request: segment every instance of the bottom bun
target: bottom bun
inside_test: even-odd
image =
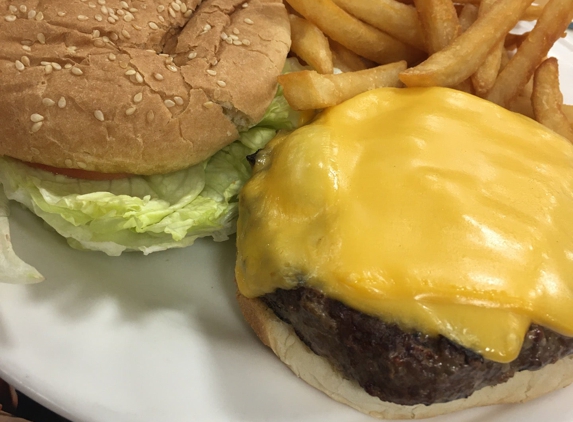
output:
[[[373,417],[384,419],[416,419],[432,417],[474,407],[497,404],[522,402],[530,400],[573,383],[573,356],[569,356],[535,371],[521,371],[504,383],[480,389],[468,397],[444,403],[406,406],[383,401],[365,392],[357,383],[344,378],[326,359],[315,354],[300,340],[291,326],[281,320],[260,300],[247,298],[238,293],[237,297],[242,313],[261,341],[273,351],[297,376],[334,399]]]

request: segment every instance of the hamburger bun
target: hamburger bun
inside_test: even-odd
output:
[[[238,131],[246,129],[260,120],[276,92],[276,76],[280,74],[290,45],[290,32],[287,14],[281,2],[273,0],[218,0],[152,1],[130,0],[82,1],[54,0],[47,2],[24,0],[18,3],[2,0],[0,6],[4,14],[0,22],[0,41],[3,51],[0,67],[0,116],[0,154],[24,161],[62,168],[70,168],[107,173],[160,174],[178,170],[200,162],[238,138]]]

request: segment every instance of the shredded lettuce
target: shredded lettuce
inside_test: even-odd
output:
[[[192,167],[164,175],[143,176],[107,181],[78,180],[33,168],[10,158],[0,157],[0,181],[8,198],[20,202],[39,216],[65,238],[72,248],[101,251],[115,257],[125,251],[140,251],[146,254],[171,248],[184,247],[193,243],[198,237],[211,236],[217,241],[226,240],[235,230],[239,191],[251,174],[251,169],[246,157],[262,147],[281,129],[293,129],[298,121],[298,114],[290,108],[279,90],[260,123],[242,134],[238,140],[224,148],[205,161]],[[7,266],[17,270],[10,248],[0,244],[7,261],[3,268],[0,256],[0,277],[8,277]]]

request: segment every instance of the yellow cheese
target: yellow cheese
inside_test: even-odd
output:
[[[241,192],[237,242],[238,250],[236,277],[241,294],[253,298],[281,288],[312,287],[356,309],[400,325],[404,329],[440,334],[493,360],[506,363],[517,356],[530,323],[535,322],[567,336],[573,336],[573,146],[563,138],[530,119],[470,95],[445,88],[383,89],[371,91],[324,112],[314,123],[274,139],[259,156],[254,175]]]

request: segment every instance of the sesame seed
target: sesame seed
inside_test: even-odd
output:
[[[155,79],[160,81],[164,80],[164,79],[163,75],[159,73],[155,73],[154,76]]]
[[[126,1],[122,1],[121,0],[120,5],[123,9],[129,9],[129,6]]]
[[[215,104],[211,101],[208,101],[204,103],[203,104],[204,107],[209,109],[213,107],[214,105]]]
[[[66,14],[66,12],[60,11],[56,13],[58,14],[57,15],[60,17],[64,17]]]
[[[238,46],[242,45],[242,41],[238,40],[233,40],[233,45],[237,45]]]
[[[167,68],[168,69],[173,72],[177,72],[177,67],[174,65],[168,65]]]
[[[67,102],[65,98],[66,97],[61,97],[58,101],[58,107],[62,109],[66,106]]]
[[[34,133],[38,131],[39,131],[43,124],[43,122],[41,121],[33,124],[31,128],[31,132]]]
[[[152,29],[157,30],[159,29],[158,25],[154,22],[152,22],[152,21],[148,23],[148,26]]]
[[[42,99],[42,104],[47,107],[50,107],[56,104],[55,101],[49,98],[46,98]]]
[[[53,62],[52,61],[51,66],[56,70],[61,70],[62,68],[62,67],[59,63]]]
[[[160,4],[157,8],[157,11],[160,13],[164,11],[165,10],[165,6],[161,5]]]
[[[24,70],[25,66],[24,65],[20,60],[16,60],[15,62],[15,66],[17,70],[21,71]]]
[[[138,9],[133,7],[129,9],[129,12],[134,13],[138,12]]]
[[[9,8],[10,13],[13,14],[14,14],[18,12],[18,8],[16,6],[12,5],[10,5]]]
[[[98,4],[102,5],[106,4],[106,1],[104,0],[98,0]]]
[[[43,66],[45,66],[51,64],[51,62],[46,61],[42,61],[39,63]]]
[[[77,19],[81,21],[85,21],[89,19],[87,16],[83,15],[79,15],[78,14]]]
[[[30,46],[24,45],[23,44],[22,49],[28,52],[30,52],[32,50]]]
[[[115,19],[111,16],[110,15],[107,19],[107,21],[113,24],[115,23]]]
[[[155,116],[155,113],[151,110],[147,113],[146,118],[147,122],[150,123],[154,120]]]
[[[117,60],[116,59],[116,55],[112,53],[111,52],[108,56],[108,60],[113,61]]]
[[[166,107],[170,108],[175,106],[175,102],[169,99],[167,100],[165,100],[164,103]]]
[[[188,58],[191,59],[193,59],[197,57],[197,53],[195,52],[191,52],[188,54]]]
[[[251,44],[250,40],[248,39],[243,39],[242,42],[242,44],[247,45],[247,46]]]
[[[30,59],[26,56],[22,56],[20,60],[21,60],[21,61],[24,65],[29,67],[30,65]]]
[[[214,76],[218,73],[216,71],[211,69],[207,69],[206,72],[208,74],[212,76]]]
[[[232,44],[233,43],[233,39],[230,37],[229,37],[225,39],[225,42],[229,44]]]
[[[70,69],[72,68],[72,64],[68,63],[66,64],[65,64],[64,68],[66,69]]]
[[[185,3],[181,3],[180,6],[180,10],[182,13],[186,13],[188,9],[186,4]]]
[[[35,123],[40,122],[44,120],[44,116],[43,116],[39,114],[35,113],[30,116],[30,120]]]
[[[95,8],[97,7],[95,3],[91,2],[89,2],[88,5],[90,8]]]
[[[184,102],[183,98],[179,96],[175,96],[174,99],[175,103],[178,105],[183,105],[184,103]]]
[[[243,8],[247,8],[248,7],[248,3],[243,3],[242,6]]]
[[[37,13],[35,10],[30,10],[28,13],[28,19],[34,19]]]
[[[130,116],[134,114],[136,110],[136,107],[131,107],[127,109],[125,113],[126,115]]]
[[[134,95],[133,100],[136,103],[138,103],[142,101],[143,97],[143,92],[142,94],[141,92]]]
[[[95,38],[99,38],[101,34],[99,30],[95,29],[92,33],[92,37]]]
[[[117,33],[113,32],[110,35],[111,40],[113,41],[117,41],[119,39],[119,35]]]
[[[79,166],[82,170],[83,169],[87,168],[87,164],[82,162],[77,162],[78,168]]]
[[[130,76],[135,75],[137,73],[134,69],[130,69],[125,72],[125,75]]]
[[[254,24],[254,23],[250,18],[246,18],[245,17],[244,22],[250,25]]]
[[[220,80],[218,80],[217,83],[220,87],[225,87],[226,85],[226,83],[224,81]]]
[[[14,15],[7,15],[4,17],[5,21],[9,22],[13,22],[18,18]]]
[[[26,5],[21,5],[20,8],[19,8],[22,13],[26,13],[27,12],[27,8]]]
[[[97,47],[101,48],[105,47],[105,43],[102,39],[98,38],[96,39],[95,39],[93,43],[95,47]]]
[[[65,159],[65,161],[64,162],[67,167],[72,167],[73,163],[71,159]]]
[[[233,33],[237,35],[241,33],[240,32],[237,28],[234,28],[233,31]]]
[[[100,15],[98,14],[94,17],[97,21],[101,22],[103,19],[104,18]]]
[[[171,16],[171,17],[176,18],[177,15],[176,14],[175,10],[169,6],[168,11]],[[162,18],[160,15],[160,19]]]
[[[184,13],[184,17],[187,18],[189,18],[192,14],[193,11],[190,9],[188,10],[186,10],[188,11]]]
[[[181,11],[181,9],[180,5],[175,2],[171,3],[171,8],[172,6],[173,10],[177,11]]]
[[[105,120],[104,117],[103,112],[100,110],[96,110],[94,113],[94,117],[98,120],[103,122]]]
[[[134,18],[134,17],[131,13],[127,13],[129,14],[124,15],[123,19],[125,20],[123,21],[129,22],[133,20]]]
[[[49,64],[44,67],[45,73],[46,74],[51,74],[53,70],[53,68],[51,64]]]
[[[32,147],[31,150],[32,153],[36,155],[39,155],[40,153],[40,151],[36,148]]]
[[[72,73],[77,76],[83,75],[83,71],[79,68],[75,67],[72,67],[71,70]]]
[[[144,79],[142,75],[139,72],[135,74],[135,78],[138,83],[143,83]]]
[[[42,33],[38,33],[37,36],[38,41],[42,44],[45,44],[46,40],[45,35]]]
[[[108,14],[108,10],[106,6],[104,4],[100,9],[101,13],[104,13],[102,14],[106,15]]]
[[[224,32],[222,32],[220,36],[222,40],[226,40],[228,37],[228,35]]]
[[[43,13],[42,12],[38,12],[35,17],[35,20],[38,21],[42,21],[44,17]]]
[[[127,30],[126,29],[122,29],[121,33],[125,38],[130,39],[131,37],[131,36]]]

